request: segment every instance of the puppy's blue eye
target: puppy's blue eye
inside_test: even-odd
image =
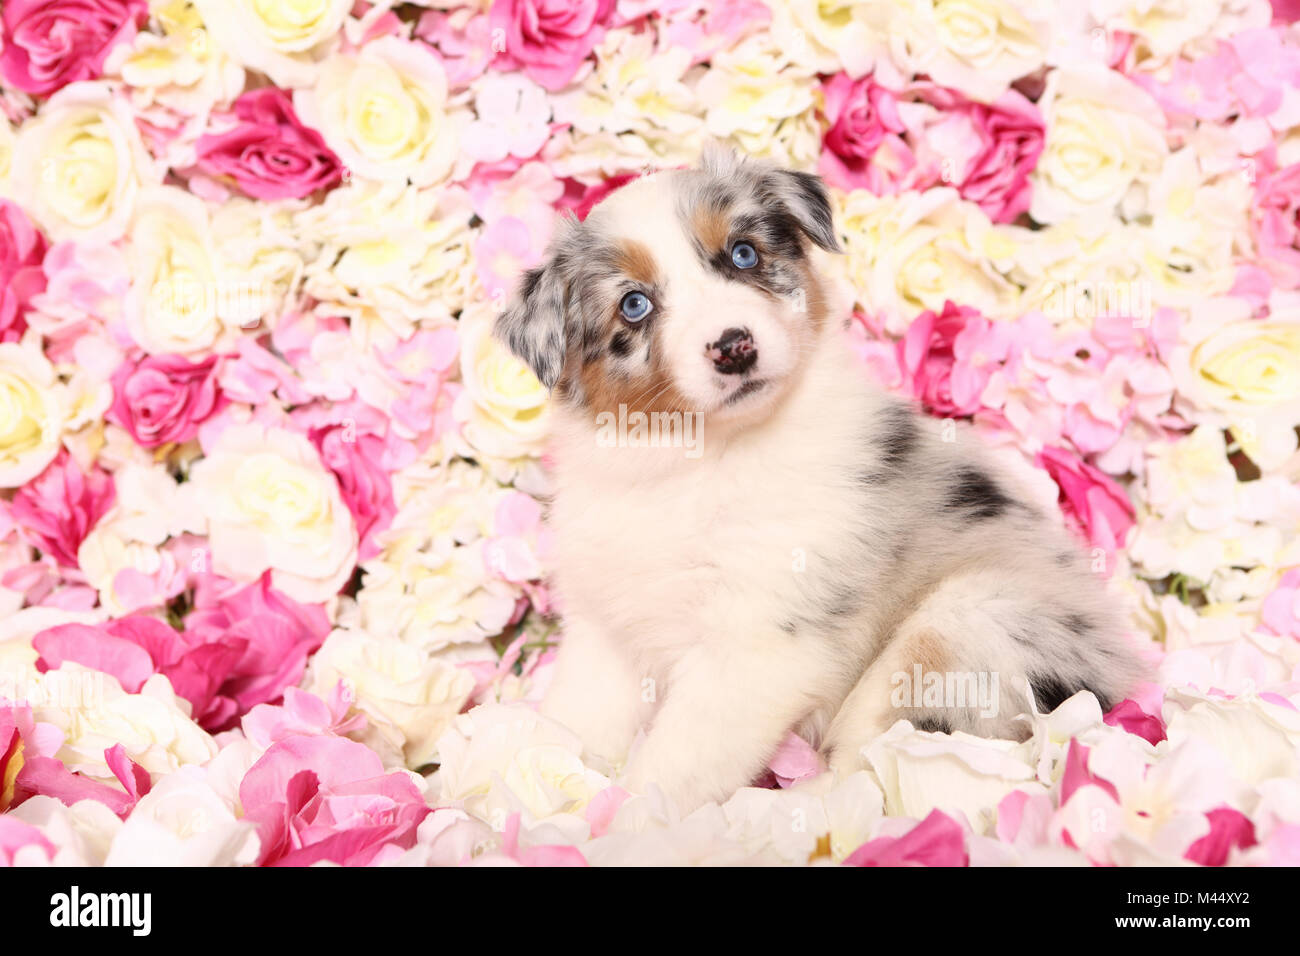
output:
[[[646,295],[637,291],[633,291],[626,294],[621,301],[620,310],[623,317],[630,322],[638,322],[645,318],[652,310],[652,304]]]
[[[750,243],[742,241],[737,243],[732,247],[731,256],[733,264],[740,269],[750,269],[758,264],[758,254]]]

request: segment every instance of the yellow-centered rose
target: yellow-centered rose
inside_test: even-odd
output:
[[[15,143],[14,154],[23,158],[13,166],[11,187],[14,195],[21,197],[25,208],[50,237],[57,240],[72,239],[90,243],[111,241],[120,237],[129,221],[142,181],[155,181],[152,164],[145,153],[129,109],[102,83],[81,82],[70,84],[51,97],[36,116],[22,125]]]
[[[351,0],[193,0],[215,43],[234,59],[249,68],[266,74],[280,87],[305,87],[316,81],[319,61],[337,44],[340,30],[352,5]]]
[[[325,469],[309,439],[299,434],[252,424],[228,427],[209,455],[194,466],[189,487],[194,506],[207,520],[214,571],[237,581],[253,581],[270,568],[274,586],[295,600],[308,603],[323,602],[334,596],[353,573],[357,555],[357,533],[351,513],[343,502],[334,475]]]
[[[304,123],[321,131],[329,146],[339,155],[352,175],[402,183],[408,179],[418,187],[433,185],[447,176],[456,158],[458,132],[446,112],[447,82],[441,63],[427,47],[390,36],[372,41],[356,52],[335,55],[324,63],[316,86],[296,92],[294,106]]]
[[[38,349],[13,343],[0,344],[0,488],[18,487],[41,473],[57,454],[67,415],[62,388],[51,365]]]

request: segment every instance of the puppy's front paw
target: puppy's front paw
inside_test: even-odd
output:
[[[624,787],[634,794],[646,794],[652,784],[658,787],[683,818],[703,804],[720,798],[711,789],[699,774],[692,773],[690,768],[671,761],[657,760],[643,749],[632,756],[623,781]]]
[[[822,754],[830,770],[834,773],[837,780],[843,780],[855,773],[867,768],[868,762],[864,752],[866,746],[857,746],[847,743],[840,743],[828,749]]]

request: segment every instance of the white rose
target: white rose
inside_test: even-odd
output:
[[[1040,223],[1053,223],[1075,216],[1097,220],[1111,218],[1134,184],[1147,184],[1159,174],[1167,152],[1162,111],[1149,94],[1119,73],[1098,66],[1091,68],[1062,68],[1051,72],[1039,104],[1046,126],[1046,144],[1032,175],[1033,193],[1030,215]]]
[[[697,140],[703,125],[700,105],[686,80],[692,68],[692,54],[681,46],[658,49],[652,32],[610,31],[596,50],[596,67],[580,85],[551,96],[556,122],[570,124],[585,137],[609,132],[619,138],[638,138],[648,153],[672,150],[684,140]]]
[[[55,866],[69,866],[86,867],[103,865],[110,846],[123,823],[107,805],[95,799],[81,799],[69,807],[54,797],[37,794],[5,814],[36,827],[57,849],[51,863]]]
[[[352,334],[359,344],[385,347],[408,338],[416,328],[451,323],[470,296],[474,265],[470,250],[472,235],[468,225],[474,213],[467,192],[457,187],[425,191],[405,184],[358,180],[332,191],[320,205],[302,211],[294,220],[300,234],[317,245],[313,261],[307,266],[305,292],[328,306],[331,315],[344,314],[350,318]]]
[[[866,15],[878,36],[888,37],[892,57],[908,74],[927,73],[938,84],[952,87],[981,102],[992,102],[1016,80],[1042,67],[1051,43],[1052,18],[1059,16],[1055,3],[1037,0],[871,0],[866,6]]]
[[[867,756],[884,790],[886,813],[922,819],[933,809],[963,813],[977,833],[987,832],[993,825],[996,806],[1004,796],[1016,788],[1045,793],[1045,788],[1035,780],[1035,769],[1026,762],[1026,746],[1009,741],[978,738],[960,732],[946,737],[917,731],[901,720],[867,747]]]
[[[437,743],[442,762],[438,775],[442,800],[459,802],[467,811],[494,824],[503,824],[509,812],[525,811],[535,820],[562,814],[580,813],[588,801],[610,783],[605,777],[585,768],[581,761],[582,742],[565,727],[536,713],[528,704],[486,704],[460,715]]]
[[[319,61],[337,42],[342,25],[353,4],[350,0],[193,0],[216,46],[246,67],[267,74],[278,86],[297,87],[309,85],[318,79]]]
[[[358,739],[380,753],[387,766],[398,765],[416,769],[437,759],[436,742],[463,707],[475,685],[470,672],[430,656],[424,649],[395,638],[373,636],[364,631],[339,629],[332,632],[312,659],[307,690],[326,698],[341,679],[355,692],[355,708],[367,716],[367,726]]]
[[[72,239],[87,243],[106,242],[120,238],[128,224],[141,184],[156,182],[159,178],[142,144],[130,108],[104,84],[78,81],[53,94],[36,116],[21,126],[13,150],[23,158],[12,171],[12,192],[53,240]]]
[[[0,344],[0,488],[18,487],[40,474],[58,453],[68,414],[65,390],[56,377],[54,368],[35,345]]]
[[[791,66],[786,54],[778,48],[770,35],[764,34],[753,37],[734,48],[717,53],[697,83],[695,91],[701,105],[705,108],[707,130],[713,136],[724,137],[740,134],[771,134],[781,122],[812,110],[816,83],[813,73]]]
[[[455,120],[446,113],[447,83],[441,63],[427,47],[389,35],[369,42],[357,52],[337,54],[323,64],[318,84],[295,93],[294,105],[303,123],[319,130],[353,175],[379,180],[410,181],[420,187],[436,184],[448,175],[457,156],[458,133]]]
[[[226,428],[209,456],[194,464],[188,486],[195,509],[206,519],[215,572],[235,580],[250,583],[270,568],[273,585],[293,599],[305,603],[323,602],[334,596],[352,575],[357,555],[357,534],[353,518],[342,500],[335,476],[323,467],[315,447],[301,434],[249,424]]]
[[[1009,319],[1018,316],[1019,288],[1005,277],[1017,248],[1008,229],[995,227],[977,205],[961,200],[955,190],[944,188],[892,197],[876,197],[864,190],[855,190],[844,199],[839,220],[847,252],[840,267],[848,270],[848,278],[865,291],[864,305],[874,311],[883,312],[888,330],[900,335],[921,311],[941,312],[947,299],[973,306],[990,319]]]
[[[464,390],[456,401],[455,412],[458,421],[462,422],[465,438],[478,450],[490,456],[502,458],[539,457],[549,430],[550,416],[547,390],[530,370],[492,335],[494,314],[487,304],[476,304],[465,309],[459,321],[461,340],[460,366]]]
[[[232,337],[244,304],[242,292],[223,278],[212,244],[212,233],[204,202],[180,189],[168,186],[146,190],[140,197],[131,227],[129,255],[133,287],[126,317],[127,328],[137,344],[151,354],[179,353],[193,356],[208,352]]]
[[[1106,28],[1107,32],[1122,32],[1135,35],[1139,40],[1138,59],[1147,52],[1161,62],[1173,57],[1188,44],[1207,36],[1227,36],[1245,30],[1267,28],[1272,17],[1271,5],[1265,0],[1236,0],[1230,3],[1195,0],[1090,0],[1088,7],[1093,19]]]
[[[230,198],[212,211],[211,231],[213,248],[218,259],[224,287],[232,293],[217,303],[224,306],[223,319],[247,329],[263,324],[262,328],[273,327],[275,319],[294,303],[302,285],[306,260],[316,253],[316,244],[298,230],[295,213],[305,204],[299,201],[269,202]]]
[[[151,676],[136,694],[127,693],[113,676],[66,662],[56,670],[47,671],[43,678],[50,688],[46,701],[32,707],[34,720],[55,725],[65,736],[57,757],[70,769],[106,782],[117,780],[104,758],[105,751],[121,743],[128,757],[154,776],[167,774],[186,764],[204,763],[217,753],[216,741],[189,718],[189,702],[175,695],[170,682],[162,675]],[[62,686],[75,677],[89,690],[72,706],[61,706]]]
[[[113,839],[104,864],[110,866],[233,866],[254,864],[258,855],[260,842],[254,825],[239,818],[234,807],[215,790],[209,781],[207,767],[186,765],[165,776],[140,800]]]
[[[771,34],[781,48],[789,51],[792,61],[813,72],[830,74],[842,71],[857,79],[871,71],[879,55],[885,52],[881,38],[886,35],[876,30],[870,16],[870,5],[844,0],[767,0],[772,13]]]

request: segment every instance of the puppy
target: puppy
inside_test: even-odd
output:
[[[1046,713],[1079,690],[1089,689],[1108,710],[1142,674],[1113,606],[1057,518],[1044,513],[986,457],[969,431],[945,442],[937,425],[873,386],[844,342],[842,317],[830,314],[829,292],[813,268],[814,248],[839,251],[827,196],[818,178],[713,151],[698,169],[666,171],[631,182],[599,204],[583,223],[562,222],[542,265],[527,272],[497,327],[498,336],[554,391],[554,491],[548,519],[555,538],[553,582],[564,618],[563,638],[542,711],[579,733],[589,753],[618,764],[644,727],[626,771],[632,789],[656,783],[685,811],[752,782],[791,728],[816,742],[838,774],[861,768],[864,745],[903,717],[922,730],[1024,738],[1031,707]],[[645,421],[661,423],[658,442],[645,441]],[[677,440],[695,427],[695,447]]]

